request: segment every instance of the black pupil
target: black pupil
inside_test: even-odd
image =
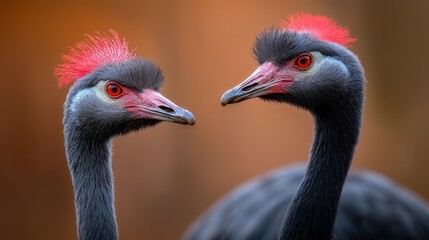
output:
[[[308,58],[306,55],[304,58],[303,56],[300,60],[300,62],[302,65],[306,65],[308,60]]]
[[[120,89],[116,86],[112,86],[110,87],[112,92],[115,93],[117,93],[119,90]]]

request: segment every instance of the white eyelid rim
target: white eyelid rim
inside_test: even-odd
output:
[[[101,81],[98,83],[92,88],[95,92],[96,96],[101,100],[109,104],[116,104],[120,105],[117,100],[120,98],[111,98],[107,93],[105,90],[106,86],[109,82],[110,81]]]

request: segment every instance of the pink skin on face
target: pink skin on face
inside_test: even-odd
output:
[[[266,91],[270,94],[279,93],[283,93],[287,92],[286,88],[292,84],[294,80],[294,76],[291,74],[295,73],[291,70],[289,65],[283,65],[279,67],[277,67],[273,64],[270,62],[264,64],[270,65],[273,69],[271,79],[267,79],[267,84],[271,85],[269,89]]]

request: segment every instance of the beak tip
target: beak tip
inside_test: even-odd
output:
[[[191,126],[195,125],[195,118],[191,118],[193,119],[188,119],[188,124]]]
[[[193,126],[194,125],[196,120],[195,119],[195,118],[192,113],[186,110],[185,111],[184,115],[186,120],[186,124],[187,124],[191,126]]]
[[[225,106],[230,103],[232,99],[232,95],[233,95],[230,89],[229,91],[225,92],[221,98],[221,105],[224,106]]]

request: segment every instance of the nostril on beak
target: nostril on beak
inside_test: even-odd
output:
[[[242,91],[247,91],[251,90],[259,84],[260,83],[253,83],[253,84],[246,86],[243,88],[242,87]]]
[[[159,106],[159,108],[165,111],[170,113],[175,112],[172,108],[165,106]]]

